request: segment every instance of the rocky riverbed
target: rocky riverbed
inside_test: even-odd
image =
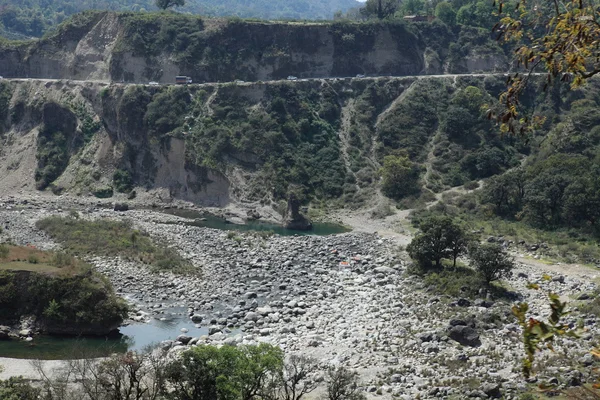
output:
[[[200,343],[229,344],[268,342],[279,346],[288,353],[306,353],[319,358],[322,368],[339,363],[356,369],[370,398],[486,398],[502,396],[515,399],[528,387],[520,372],[523,353],[520,329],[511,313],[511,306],[518,301],[526,301],[536,316],[543,317],[550,312],[546,294],[550,290],[577,304],[590,301],[597,288],[598,273],[590,269],[588,273],[556,275],[556,269],[521,264],[505,284],[513,294],[513,299],[492,299],[483,292],[480,299],[456,299],[434,293],[419,278],[408,273],[406,257],[393,237],[382,238],[375,233],[351,233],[329,236],[267,236],[250,233],[229,234],[223,231],[184,225],[184,219],[150,210],[114,211],[88,204],[72,203],[72,207],[79,208],[83,218],[128,218],[152,236],[171,244],[198,269],[199,276],[177,276],[167,273],[153,274],[143,265],[135,261],[94,257],[89,259],[97,269],[108,276],[119,293],[126,294],[137,310],[132,315],[132,323],[142,323],[150,318],[162,318],[167,309],[179,308],[184,317],[208,329],[208,335],[200,336],[185,333],[162,345],[176,352]],[[571,365],[591,365],[595,361],[588,352],[597,342],[599,334],[595,316],[575,313],[568,318],[572,325],[580,319],[588,330],[580,340],[564,339],[557,344],[556,351],[540,357],[542,367],[539,377],[561,376],[561,384],[579,385],[588,378],[579,372],[563,373]],[[67,213],[54,205],[29,202],[25,204],[0,204],[0,224],[5,228],[0,239],[47,248],[56,246],[46,235],[35,228],[35,221],[50,214]],[[541,290],[527,289],[529,283],[539,283]],[[550,280],[543,279],[547,271],[555,278]]]

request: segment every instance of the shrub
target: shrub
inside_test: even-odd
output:
[[[327,374],[327,400],[366,400],[366,396],[362,393],[360,391],[358,387],[357,374],[343,367],[330,368]]]
[[[129,172],[121,169],[119,169],[114,172],[113,177],[113,184],[116,191],[121,193],[130,192],[133,188],[133,180]]]
[[[392,155],[384,156],[383,166],[381,170],[382,180],[382,190],[385,195],[391,198],[399,199],[419,191],[419,178],[420,168],[415,164],[410,161],[407,155],[396,156]]]
[[[113,196],[113,189],[110,187],[104,187],[106,188],[101,188],[94,191],[93,194],[98,198],[109,198]]]
[[[12,377],[7,380],[0,380],[0,399],[7,400],[37,400],[41,394],[41,390],[32,386],[23,379],[19,377]]]

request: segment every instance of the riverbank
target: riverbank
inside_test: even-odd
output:
[[[515,301],[526,301],[537,316],[544,316],[548,310],[546,292],[553,291],[576,304],[587,304],[584,294],[593,295],[597,289],[598,272],[570,274],[567,267],[559,277],[556,269],[520,264],[506,285],[513,298],[458,299],[436,293],[418,277],[407,273],[407,262],[395,236],[381,233],[358,231],[332,236],[271,236],[242,231],[232,235],[220,230],[186,225],[181,218],[149,209],[120,212],[87,204],[78,208],[82,218],[104,218],[129,219],[152,237],[170,244],[201,273],[197,276],[180,276],[168,273],[153,274],[138,261],[106,257],[90,257],[89,262],[111,280],[117,292],[127,296],[137,309],[131,317],[142,321],[165,318],[172,309],[204,329],[204,333],[175,332],[171,340],[161,344],[175,353],[197,344],[252,344],[267,342],[281,347],[287,354],[302,353],[318,357],[322,369],[339,364],[358,370],[367,392],[378,398],[431,398],[478,395],[482,388],[500,387],[507,398],[517,396],[528,387],[521,377],[522,342],[520,332],[510,310]],[[35,220],[50,214],[67,214],[66,207],[60,210],[26,204],[22,210],[0,210],[0,221],[11,221],[0,240],[26,241],[49,247],[58,246],[35,228]],[[559,354],[567,348],[572,360],[587,359],[589,341],[566,339],[556,345]],[[582,318],[588,329],[585,338],[593,341],[600,337],[596,317],[575,311],[568,322]],[[541,374],[557,374],[572,361],[561,361],[561,367],[556,367],[551,354],[540,357],[546,368]],[[543,290],[528,290],[529,282],[538,283]],[[452,331],[470,332],[469,337],[457,337]],[[549,281],[543,279],[546,272],[557,278]]]

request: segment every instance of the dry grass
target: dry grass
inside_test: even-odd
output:
[[[82,262],[66,254],[39,250],[32,246],[17,246],[4,244],[3,247],[8,248],[8,253],[6,257],[0,257],[0,270],[39,272],[57,276],[72,276],[82,272],[89,268]]]

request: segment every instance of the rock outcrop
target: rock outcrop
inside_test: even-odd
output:
[[[288,202],[286,214],[283,224],[286,229],[299,230],[303,231],[307,231],[312,229],[312,222],[300,212],[300,202],[297,197],[294,193],[290,193],[288,198]]]

